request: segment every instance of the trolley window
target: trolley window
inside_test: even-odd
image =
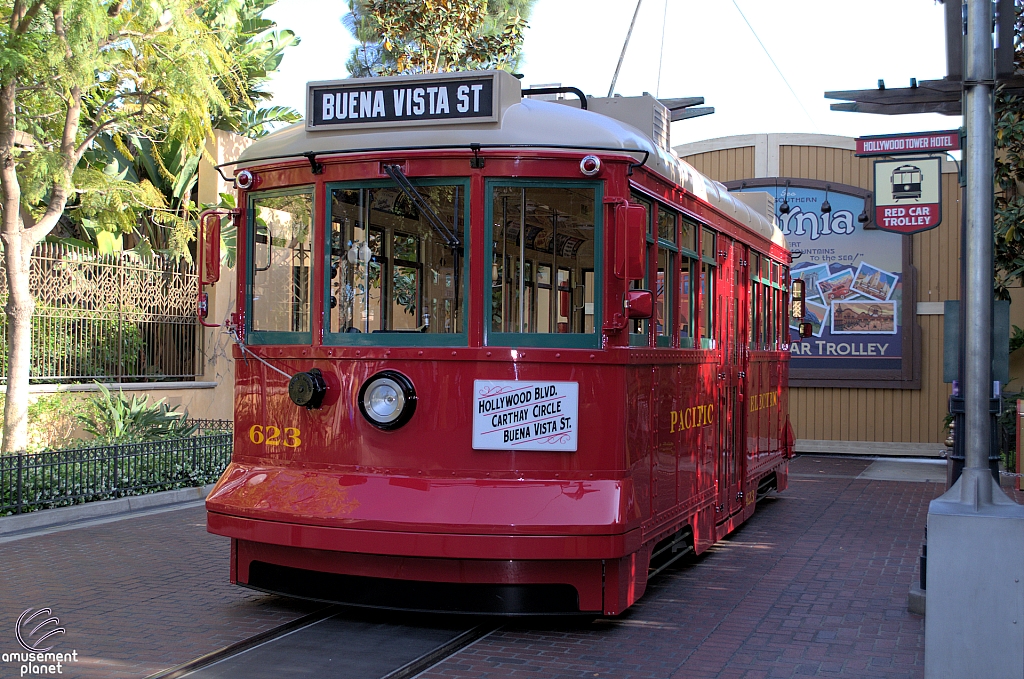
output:
[[[490,321],[486,328],[488,345],[565,346],[593,347],[599,345],[598,329],[600,316],[601,238],[600,185],[595,183],[523,180],[488,183],[487,238],[490,245],[490,266],[484,269],[490,294],[485,296],[485,312]]]
[[[651,279],[651,259],[654,253],[654,211],[652,202],[644,196],[634,193],[631,197],[631,202],[644,206],[647,211],[646,240],[645,274],[643,279],[630,282],[630,289],[644,289],[651,290],[653,283]],[[630,321],[629,332],[629,345],[634,346],[649,346],[650,321],[646,319],[634,319]]]
[[[414,181],[411,195],[388,180],[330,186],[330,220],[325,268],[325,304],[329,322],[324,343],[336,344],[439,345],[465,344],[464,291],[468,268],[465,260],[468,183],[461,180],[435,179]]]
[[[668,347],[672,345],[675,323],[676,285],[675,281],[678,255],[678,247],[676,243],[679,214],[667,207],[658,203],[657,210],[658,237],[657,252],[658,262],[656,296],[656,340],[658,346]]]
[[[696,240],[699,226],[684,217],[681,221],[680,240],[680,266],[678,287],[679,307],[679,320],[678,324],[679,346],[685,348],[692,348],[694,344],[694,331],[696,326],[694,314],[697,307],[697,288],[690,283],[699,275],[700,267],[698,260]]]
[[[249,229],[246,267],[248,274],[247,313],[248,323],[246,338],[250,344],[290,343],[310,343],[312,338],[310,313],[311,271],[311,238],[313,218],[313,189],[303,189],[298,191],[278,191],[249,195]]]
[[[716,265],[715,255],[716,251],[716,233],[703,227],[701,237],[701,248],[702,256],[700,280],[700,294],[701,316],[700,330],[701,336],[701,348],[715,348],[714,326],[715,275]]]

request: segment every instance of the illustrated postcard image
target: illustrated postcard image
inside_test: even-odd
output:
[[[896,301],[843,301],[831,303],[831,334],[897,334],[896,309]]]
[[[858,268],[853,285],[854,290],[872,299],[885,301],[890,298],[898,280],[896,275],[876,268],[866,263],[861,263]]]
[[[854,277],[854,273],[852,269],[846,269],[823,279],[818,280],[817,287],[823,300],[827,303],[844,300],[857,293],[853,290]]]

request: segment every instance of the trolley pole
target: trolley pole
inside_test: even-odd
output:
[[[991,375],[991,349],[993,290],[994,115],[993,6],[991,0],[966,0],[966,62],[963,103],[967,141],[964,156],[967,170],[965,244],[966,282],[962,304],[966,328],[963,371],[965,467],[959,479],[945,494],[930,503],[928,519],[928,586],[926,602],[925,679],[1012,676],[1024,675],[1024,510],[1001,491],[989,468],[992,424],[990,405],[994,396]]]

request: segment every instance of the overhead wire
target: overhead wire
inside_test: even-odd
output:
[[[629,28],[626,35],[625,40],[623,45],[607,96],[612,97],[614,93],[616,83],[628,46],[633,29],[643,0],[638,0]]]
[[[802,110],[817,131],[821,131],[816,122],[803,103],[762,41],[756,31],[739,6],[736,0],[732,0],[732,3],[744,21],[762,49]]]
[[[668,0],[665,0],[664,3],[662,28],[660,52],[659,53],[659,62],[655,96],[657,99],[660,95],[660,87],[663,61],[667,15],[667,10]]]

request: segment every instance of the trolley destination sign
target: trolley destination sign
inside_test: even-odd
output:
[[[475,380],[474,385],[473,422],[473,448],[485,450],[530,450],[577,451],[578,411],[578,382],[539,382]]]
[[[925,158],[911,158],[899,160],[876,160],[874,171],[875,195],[875,223],[880,229],[903,234],[911,234],[935,228],[941,221],[941,159],[937,157]]]
[[[406,124],[436,124],[466,122],[490,122],[496,120],[497,105],[494,75],[475,73],[471,76],[445,74],[442,78],[425,76],[418,78],[369,78],[307,83],[307,130],[380,126],[389,128]]]
[[[958,129],[949,131],[927,132],[860,137],[855,139],[856,145],[856,156],[891,156],[895,155],[928,153],[952,151],[960,149],[960,139]]]

